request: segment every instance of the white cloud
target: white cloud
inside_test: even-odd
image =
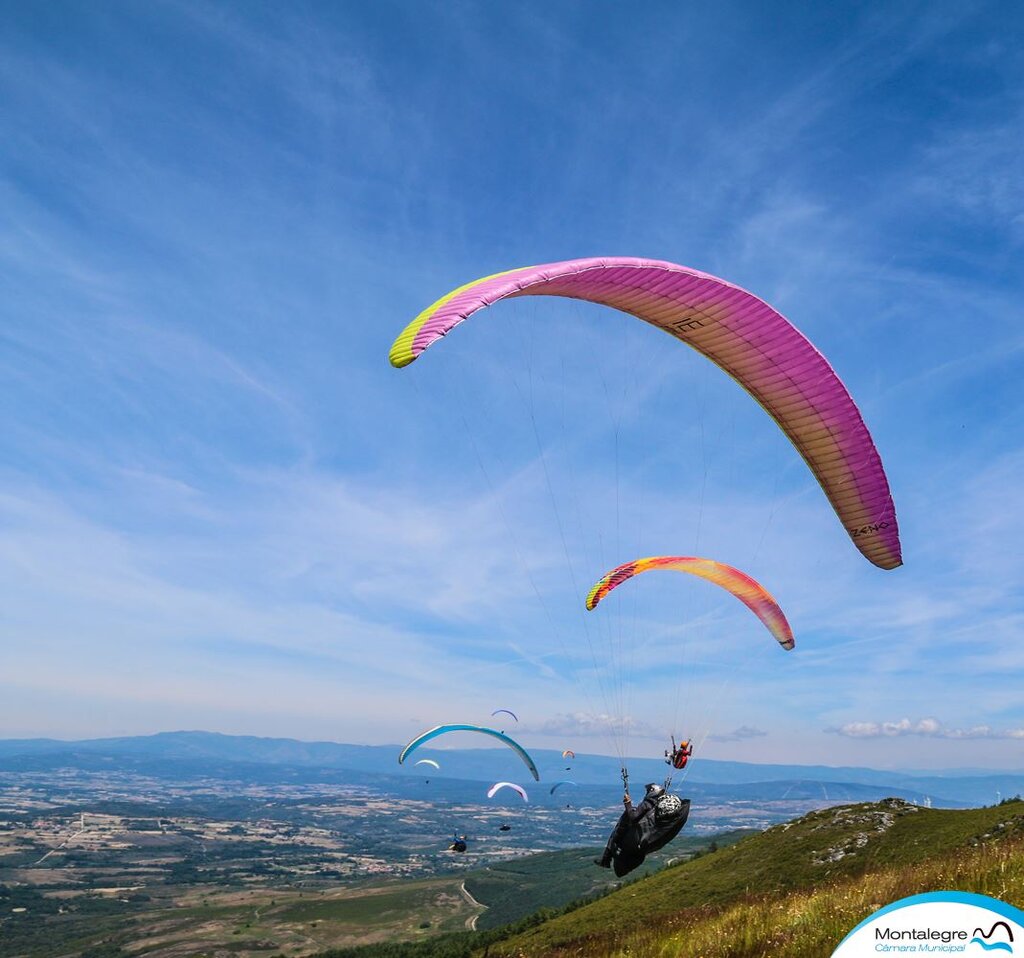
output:
[[[941,137],[925,153],[915,191],[926,199],[942,202],[946,207],[984,220],[986,225],[1012,230],[1018,238],[1024,237],[1024,187],[1012,171],[1019,160],[1019,146],[1024,117],[1018,114],[1000,125],[989,124],[968,129],[958,128],[942,131]]]
[[[556,737],[567,737],[620,736],[628,734],[655,737],[660,737],[660,731],[648,723],[630,716],[582,712],[561,713],[539,723],[523,723],[522,730],[535,734]]]
[[[987,725],[979,725],[967,728],[955,728],[947,727],[934,718],[925,718],[915,721],[905,718],[897,721],[877,722],[850,722],[836,728],[829,728],[824,731],[845,737],[858,739],[881,738],[895,738],[907,736],[957,740],[962,739],[1017,739],[1024,738],[1024,728],[996,730]]]
[[[763,730],[744,725],[739,727],[728,733],[712,734],[708,736],[708,741],[725,742],[735,742],[748,740],[767,736],[769,733]]]

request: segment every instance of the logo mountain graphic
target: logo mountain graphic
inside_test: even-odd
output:
[[[1011,943],[1015,940],[1010,925],[1003,921],[996,921],[987,934],[979,927],[974,930],[971,943],[981,946],[984,951],[1002,951],[1012,954],[1013,950]],[[996,941],[989,941],[996,936],[997,930],[1001,931],[1000,938],[1006,937],[1010,943],[1002,940]]]

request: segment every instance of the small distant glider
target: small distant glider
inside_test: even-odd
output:
[[[526,791],[520,786],[516,784],[508,782],[500,782],[495,784],[487,791],[487,798],[493,798],[496,793],[505,788],[512,789],[520,795],[524,801],[528,801],[528,796]]]

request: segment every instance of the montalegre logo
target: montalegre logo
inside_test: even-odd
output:
[[[1024,958],[1024,911],[1002,901],[979,894],[951,891],[942,891],[913,896],[893,903],[877,911],[852,930],[833,953],[833,958],[875,958],[880,955],[933,955],[1002,956],[1017,955]]]

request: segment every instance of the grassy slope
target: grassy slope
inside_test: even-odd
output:
[[[686,910],[666,921],[635,931],[616,940],[608,934],[588,941],[586,945],[544,954],[565,956],[576,954],[605,958],[628,955],[634,958],[817,958],[829,954],[855,925],[886,903],[936,889],[958,889],[990,895],[1021,907],[1024,902],[1024,840],[1018,838],[1003,842],[991,842],[968,850],[960,849],[928,861],[887,867],[852,879],[832,881],[808,891],[749,899],[723,907]]]
[[[519,920],[543,908],[560,908],[572,901],[604,892],[619,882],[613,874],[594,866],[593,859],[601,852],[600,848],[585,848],[538,854],[497,864],[465,874],[465,884],[468,891],[487,908],[479,917],[475,927],[484,930]],[[708,837],[686,836],[656,855],[652,855],[641,874],[653,873],[661,868],[671,859],[705,850],[713,839],[720,848],[732,844],[751,833],[744,829]]]
[[[985,837],[1002,837],[1024,832],[1024,801],[991,808],[964,810],[922,809],[895,801],[829,808],[747,839],[727,849],[668,870],[628,886],[600,900],[491,947],[491,955],[543,955],[561,949],[573,954],[575,944],[609,942],[613,935],[625,936],[643,926],[656,927],[672,921],[683,909],[711,909],[754,896],[775,896],[839,881],[889,867],[898,868],[920,863],[954,849],[976,844]]]

